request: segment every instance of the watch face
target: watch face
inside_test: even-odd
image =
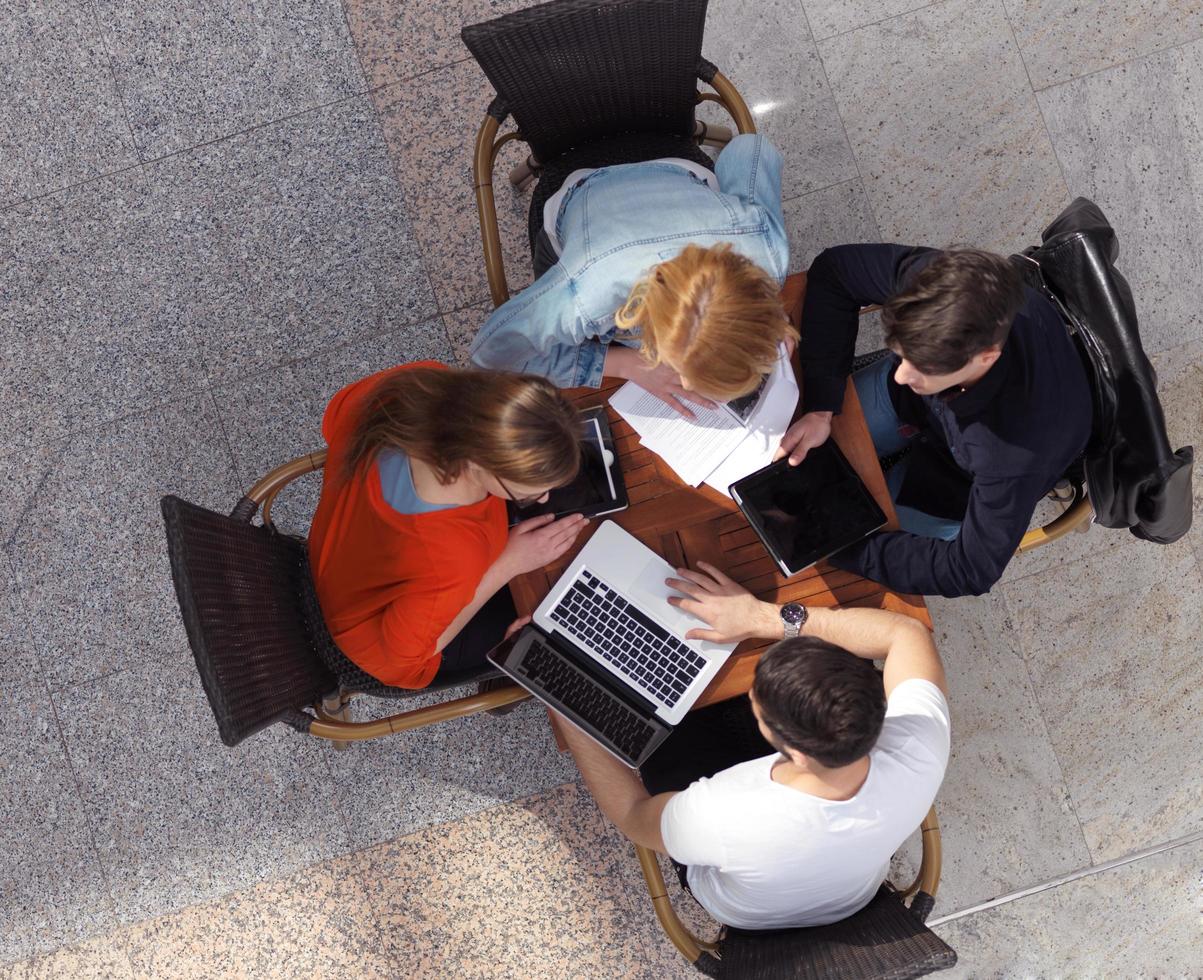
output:
[[[788,603],[781,607],[781,617],[783,621],[791,625],[798,625],[803,621],[804,615],[804,608],[799,603]]]

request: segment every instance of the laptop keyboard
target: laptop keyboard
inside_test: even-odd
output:
[[[671,709],[706,665],[706,660],[643,613],[586,569],[582,569],[573,585],[550,612],[550,619],[568,635],[606,660],[619,675],[657,701]]]
[[[637,760],[657,730],[595,680],[536,641],[523,656],[520,669],[534,684],[604,736],[622,754],[632,760]]]

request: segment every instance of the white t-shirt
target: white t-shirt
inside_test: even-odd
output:
[[[772,781],[771,770],[779,754],[751,760],[695,782],[670,800],[661,817],[661,833],[669,856],[688,866],[688,881],[693,895],[719,921],[739,928],[782,928],[820,925],[842,920],[867,904],[886,877],[892,855],[921,822],[938,792],[950,754],[950,716],[944,695],[929,681],[912,679],[899,684],[891,693],[881,735],[871,752],[868,777],[853,799],[828,801]]]

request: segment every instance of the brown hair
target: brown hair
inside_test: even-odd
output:
[[[579,415],[548,380],[536,376],[506,372],[416,367],[384,375],[367,395],[345,452],[343,472],[349,476],[384,447],[394,447],[429,464],[444,485],[457,479],[470,461],[505,481],[532,487],[560,487],[574,478],[580,465],[582,428]]]
[[[684,377],[703,394],[727,400],[753,391],[778,358],[778,345],[788,337],[798,337],[783,310],[776,282],[751,260],[733,250],[727,242],[707,248],[688,244],[677,257],[659,264],[634,286],[625,305],[616,313],[615,322],[620,329],[641,329],[642,355],[653,365],[660,364],[666,350],[672,355]]]
[[[1023,302],[1023,281],[1017,269],[1004,257],[980,250],[966,249],[945,252],[920,271],[906,289],[889,299],[883,307],[882,316],[885,343],[925,374],[941,375],[954,373],[964,367],[976,354],[1005,343],[1013,321]]]
[[[867,755],[875,744],[883,727],[887,704],[882,677],[868,659],[857,657],[840,647],[814,637],[799,637],[778,642],[761,657],[755,669],[753,691],[763,722],[775,739],[774,748],[789,747],[830,768],[845,766]]]

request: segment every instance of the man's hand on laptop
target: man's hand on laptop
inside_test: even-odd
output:
[[[787,430],[773,458],[777,461],[788,454],[790,466],[796,466],[801,462],[810,450],[823,444],[830,437],[832,412],[807,412]]]
[[[708,563],[698,561],[698,571],[680,567],[677,571],[679,577],[666,579],[666,584],[683,595],[669,597],[668,602],[703,621],[710,628],[695,628],[686,633],[686,638],[722,643],[737,642],[750,638],[779,639],[783,636],[783,626],[777,606],[760,600],[718,569]]]

